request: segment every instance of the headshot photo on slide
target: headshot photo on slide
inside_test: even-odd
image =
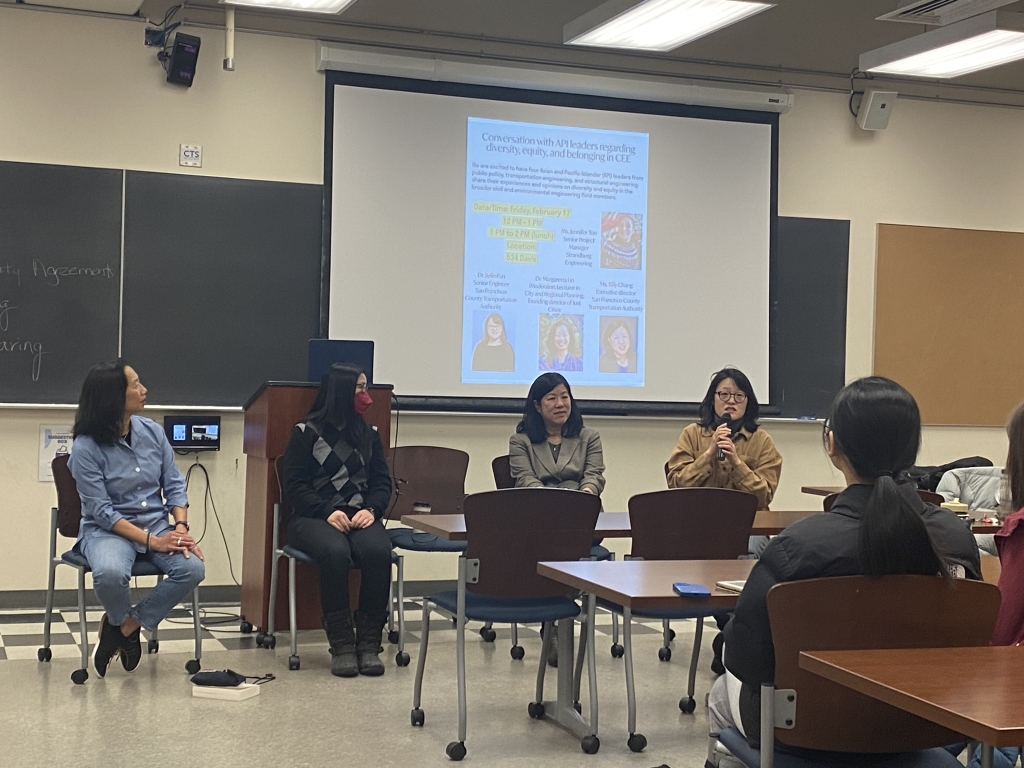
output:
[[[642,266],[642,214],[605,212],[601,215],[601,268],[640,270]]]
[[[510,372],[515,370],[514,340],[515,336],[515,320],[513,316],[507,323],[501,314],[477,309],[473,312],[474,332],[474,348],[471,367],[475,371],[491,371]]]
[[[637,332],[637,317],[625,316],[599,316],[601,351],[599,361],[599,373],[635,373],[637,369],[636,344]]]
[[[544,371],[583,371],[583,328],[584,316],[575,314],[541,314],[539,320],[539,334],[540,356],[537,370]]]

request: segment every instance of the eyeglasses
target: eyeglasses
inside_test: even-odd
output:
[[[745,402],[747,396],[741,392],[735,392],[717,391],[715,394],[721,402],[729,402],[730,398],[734,402],[738,404]]]

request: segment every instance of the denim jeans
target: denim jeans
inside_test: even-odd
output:
[[[1020,748],[1016,747],[1008,748],[997,748],[993,750],[993,768],[1012,768],[1016,766],[1018,757],[1020,753]],[[967,765],[967,768],[980,768],[980,746],[977,746]]]
[[[173,608],[195,589],[205,576],[205,564],[194,554],[187,558],[181,553],[138,553],[129,540],[115,536],[99,536],[85,538],[81,543],[82,554],[86,557],[92,570],[94,590],[105,610],[109,624],[119,626],[130,613],[148,631],[154,630]],[[146,559],[166,576],[139,604],[132,609],[130,599],[130,585],[131,571],[136,558]]]

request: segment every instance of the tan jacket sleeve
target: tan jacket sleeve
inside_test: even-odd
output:
[[[781,475],[782,459],[771,438],[763,430],[759,430],[763,435],[760,449],[757,453],[754,468],[750,467],[746,461],[742,461],[737,467],[731,469],[735,486],[739,489],[756,495],[758,500],[758,509],[767,509],[774,496]]]
[[[680,436],[679,442],[669,459],[666,472],[667,483],[669,488],[701,487],[705,485],[715,469],[704,454],[699,441],[701,429],[700,424],[691,424],[684,429]]]

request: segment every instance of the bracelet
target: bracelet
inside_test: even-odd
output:
[[[151,533],[147,531],[146,548],[146,552],[150,551],[150,541]]]
[[[186,531],[190,531],[190,527],[187,521],[185,520],[179,520],[181,521],[176,521],[173,526],[175,528],[180,525],[184,525],[186,529]]]

